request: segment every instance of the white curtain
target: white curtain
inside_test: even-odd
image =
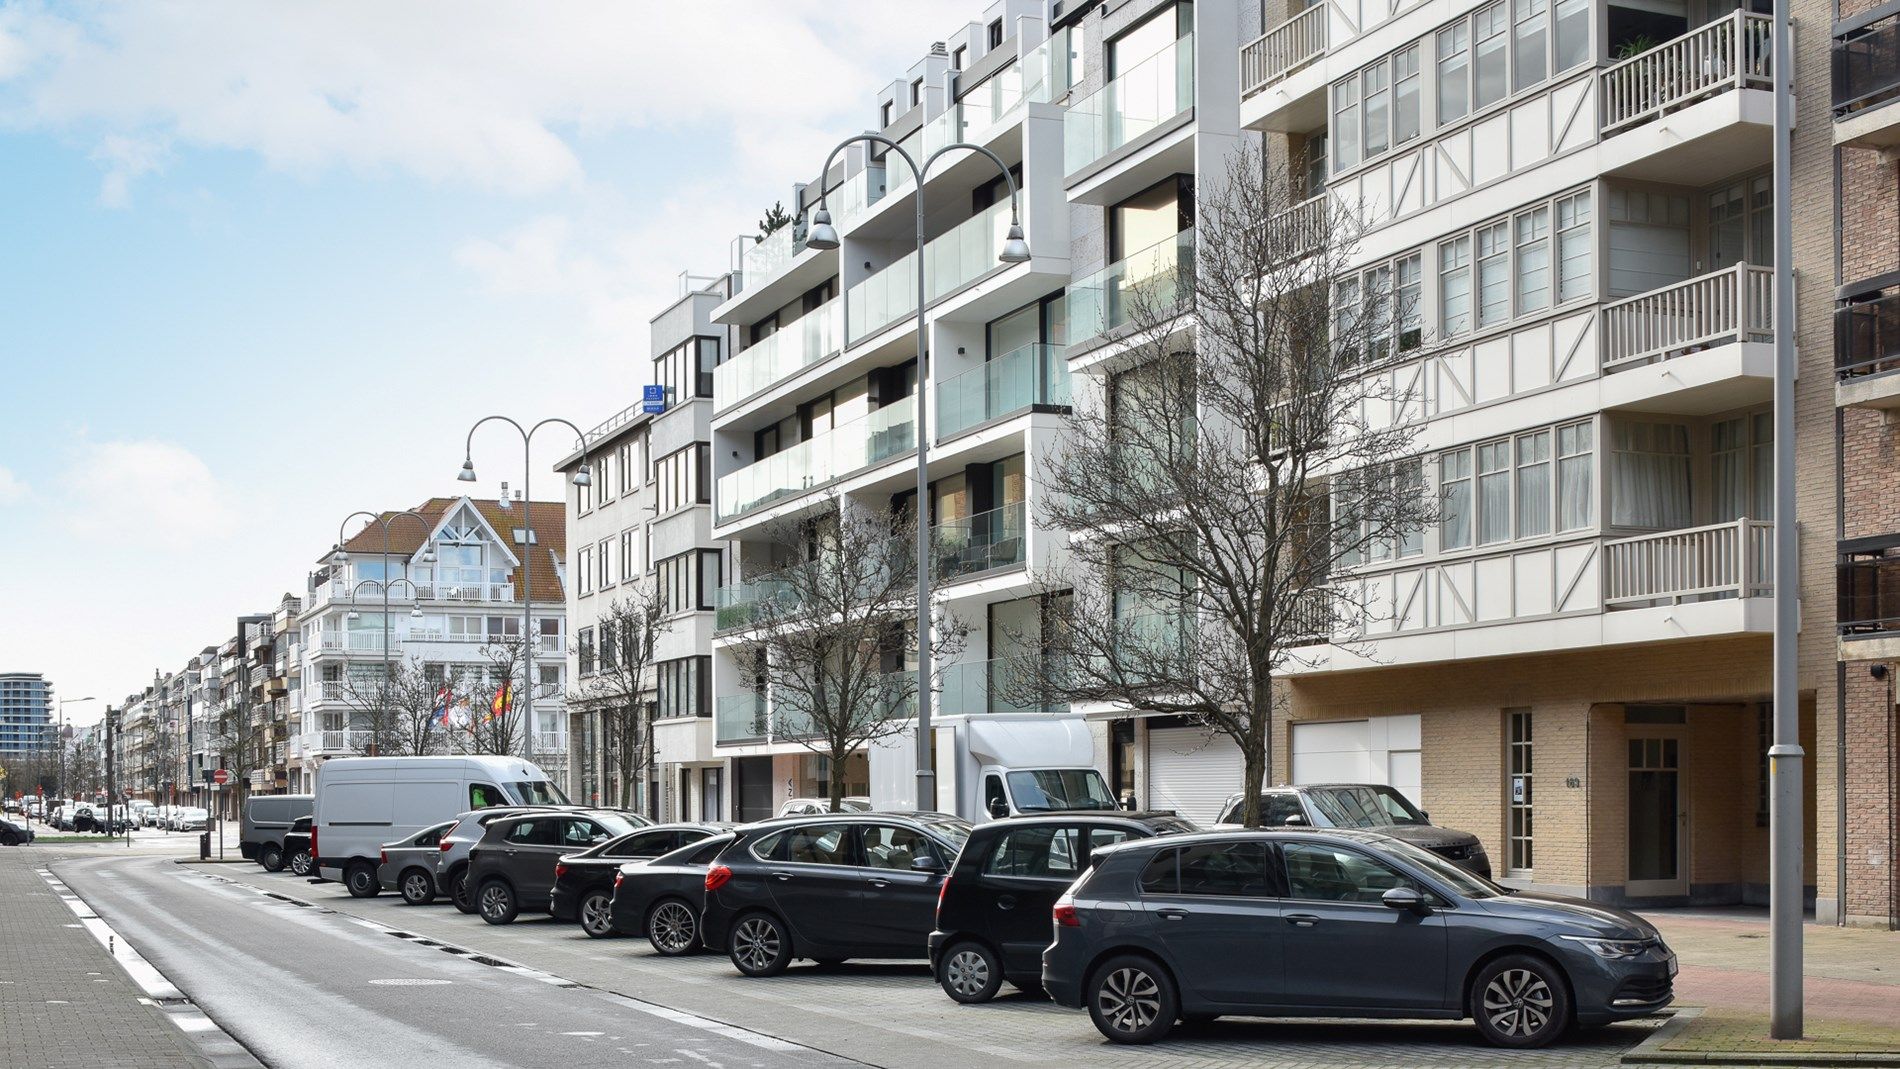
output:
[[[1692,508],[1688,427],[1681,425],[1615,421],[1612,426],[1612,458],[1609,489],[1612,525],[1658,530],[1692,526]]]

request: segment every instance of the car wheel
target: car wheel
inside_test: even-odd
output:
[[[432,875],[420,868],[410,868],[403,873],[399,883],[400,893],[406,903],[413,906],[429,905],[437,897]]]
[[[467,884],[467,871],[465,867],[450,875],[447,892],[457,910],[465,914],[476,914],[478,910],[473,891]]]
[[[579,920],[582,930],[592,938],[610,938],[617,934],[612,922],[611,894],[605,891],[593,891],[584,896],[579,905]]]
[[[743,916],[730,935],[730,959],[742,974],[754,977],[772,976],[783,972],[790,965],[793,956],[789,934],[781,922],[769,914],[754,913]]]
[[[284,858],[282,850],[275,845],[266,845],[259,854],[258,861],[267,872],[280,872],[284,867]]]
[[[366,862],[358,862],[348,868],[345,875],[345,884],[350,896],[358,898],[373,897],[380,893],[381,887],[376,867]]]
[[[14,833],[9,832],[0,832],[0,845],[11,846],[18,845],[18,840]]]
[[[993,951],[978,942],[963,942],[952,946],[942,956],[938,964],[938,982],[948,996],[962,1004],[985,1003],[995,996],[1003,981],[1000,963]]]
[[[505,925],[513,922],[519,913],[514,891],[507,883],[499,879],[491,879],[482,885],[477,896],[480,914],[483,920],[494,925]]]
[[[314,869],[314,859],[308,850],[300,850],[292,855],[288,867],[293,874],[300,877],[307,877],[313,875]]]
[[[1150,1044],[1162,1038],[1172,1029],[1179,1012],[1179,1001],[1172,981],[1152,958],[1130,955],[1113,957],[1095,970],[1087,989],[1086,995],[1091,1018],[1102,1035],[1114,1042],[1126,1044]]]
[[[1473,979],[1468,1001],[1475,1021],[1486,1042],[1498,1047],[1533,1048],[1546,1046],[1568,1030],[1572,1010],[1567,986],[1559,970],[1547,960],[1526,955],[1508,955],[1488,963]]]
[[[645,926],[649,941],[657,953],[666,956],[682,956],[695,952],[698,944],[697,918],[692,908],[684,901],[677,899],[666,899],[654,905],[649,912]]]

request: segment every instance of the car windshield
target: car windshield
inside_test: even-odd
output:
[[[1510,890],[1465,869],[1432,852],[1402,841],[1390,838],[1377,842],[1376,848],[1394,856],[1399,857],[1428,872],[1459,895],[1473,900],[1509,895]]]
[[[610,812],[595,812],[590,815],[603,826],[613,833],[616,838],[631,833],[639,826],[621,814]]]
[[[559,788],[549,781],[536,780],[534,781],[517,781],[508,785],[511,792],[522,805],[570,805],[569,799]]]
[[[1310,801],[1326,824],[1337,827],[1371,829],[1401,825],[1426,825],[1429,821],[1396,790],[1385,786],[1364,785],[1360,786],[1312,788],[1307,791]]]
[[[872,807],[867,800],[855,798],[843,798],[840,803],[842,811],[851,812],[870,812]]]
[[[968,839],[972,829],[972,825],[958,818],[944,817],[932,819],[920,819],[919,822],[936,834],[948,840],[953,845],[960,849]]]
[[[1117,806],[1099,772],[1093,769],[1045,769],[1016,771],[1007,774],[1008,784],[1017,809],[1022,812],[1040,812],[1082,810],[1115,810]]]

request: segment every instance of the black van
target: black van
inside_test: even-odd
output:
[[[1199,830],[1190,822],[1169,811],[1143,813],[1079,812],[1021,817],[982,824],[973,830],[943,886],[938,903],[935,929],[929,936],[929,958],[938,981],[950,998],[962,1003],[981,1003],[993,998],[1005,979],[1024,991],[1040,991],[1041,953],[1052,941],[1052,909],[1057,899],[1088,868],[1091,849],[1134,839]]]

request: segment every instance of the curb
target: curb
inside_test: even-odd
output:
[[[1691,1022],[1702,1014],[1702,1008],[1686,1007],[1680,1009],[1648,1038],[1624,1054],[1619,1061],[1626,1065],[1698,1065],[1828,1067],[1851,1066],[1900,1067],[1900,1052],[1858,1053],[1852,1052],[1758,1051],[1663,1050],[1665,1046],[1686,1029]]]

